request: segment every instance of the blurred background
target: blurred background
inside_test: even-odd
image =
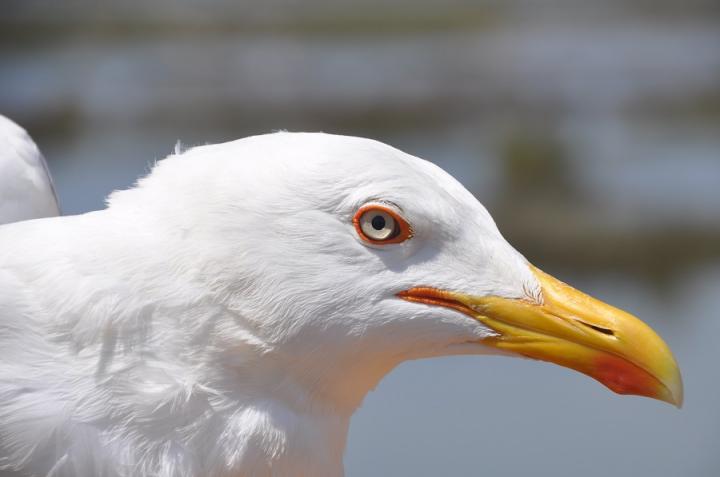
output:
[[[586,377],[555,366],[509,358],[461,357],[406,363],[385,379],[353,419],[346,456],[347,475],[440,476],[720,476],[720,127],[720,2],[713,0],[464,1],[460,0],[346,1],[125,0],[121,2],[2,0],[0,11],[0,111],[28,129],[46,156],[66,215],[102,208],[104,197],[114,189],[128,187],[179,140],[188,145],[219,142],[280,129],[328,132],[373,137],[439,164],[466,185],[491,211],[504,235],[535,264],[590,293],[637,314],[662,334],[675,352],[685,377],[686,401],[682,411],[648,399],[616,396]]]

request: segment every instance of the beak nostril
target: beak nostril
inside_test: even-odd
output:
[[[579,323],[600,333],[604,334],[608,336],[615,336],[615,332],[613,330],[595,325],[591,324],[578,320]]]

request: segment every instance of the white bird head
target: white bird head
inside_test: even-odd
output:
[[[635,318],[578,292],[536,269],[504,240],[487,211],[464,187],[439,167],[373,140],[320,134],[276,133],[218,145],[198,147],[160,163],[137,189],[117,193],[110,198],[110,211],[129,212],[161,227],[162,259],[177,266],[212,293],[216,302],[235,314],[237,329],[225,329],[221,340],[214,343],[227,361],[244,370],[261,366],[266,379],[285,380],[336,407],[354,408],[383,375],[403,360],[459,353],[508,353],[555,362],[593,376],[617,392],[647,395],[679,404],[683,394],[678,369],[668,348],[655,333]]]
[[[191,149],[162,161],[134,188],[111,195],[108,210],[77,216],[27,222],[0,227],[0,316],[7,332],[0,334],[3,365],[0,375],[0,465],[41,475],[93,476],[98,475],[222,476],[231,475],[341,475],[345,439],[351,414],[382,377],[403,360],[441,355],[502,353],[545,360],[589,374],[617,392],[650,396],[680,405],[683,389],[676,363],[664,342],[637,318],[591,298],[534,268],[502,238],[485,208],[453,178],[434,165],[372,140],[328,135],[279,133]]]

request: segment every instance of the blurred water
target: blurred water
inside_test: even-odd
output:
[[[85,157],[98,172],[90,177],[106,183],[97,190],[125,186],[147,162],[164,156],[178,138],[190,144],[230,139],[277,129],[313,130],[373,136],[437,160],[455,156],[469,187],[491,201],[499,186],[483,176],[502,167],[501,144],[527,131],[561,142],[569,152],[566,159],[584,185],[581,193],[607,208],[632,203],[644,221],[691,220],[715,223],[720,195],[720,121],[714,105],[720,92],[720,28],[707,21],[678,24],[633,22],[568,24],[556,21],[524,22],[470,32],[418,33],[391,37],[362,34],[335,37],[331,35],[231,34],[180,37],[152,36],[100,38],[97,42],[70,36],[61,41],[22,48],[12,44],[0,45],[0,108],[24,124],[41,140],[52,167],[58,170],[61,189],[65,164]],[[99,165],[112,163],[128,173],[119,176]],[[87,210],[70,197],[67,211]],[[99,206],[102,197],[94,195],[91,208]]]

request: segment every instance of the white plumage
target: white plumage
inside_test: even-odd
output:
[[[36,145],[25,130],[4,116],[0,115],[0,224],[30,219],[54,216],[59,214],[58,206],[52,183],[44,160]]]
[[[447,306],[431,306],[398,298],[398,293],[423,285],[470,295],[514,298],[523,312],[542,305],[541,278],[499,233],[487,211],[459,183],[437,167],[373,140],[319,134],[279,133],[195,148],[160,161],[136,187],[110,195],[107,209],[82,215],[21,222],[0,228],[0,466],[33,475],[205,477],[238,476],[342,476],[342,458],[350,417],[379,379],[404,360],[447,354],[499,352],[483,343],[499,334],[478,320]],[[412,238],[390,245],[375,245],[361,239],[353,225],[354,213],[364,206],[379,203],[412,224]],[[584,339],[608,339],[607,330],[573,325]]]
[[[113,193],[105,210],[82,215],[13,224],[0,227],[0,423],[0,461],[5,467],[25,469],[39,475],[96,476],[134,475],[189,476],[269,475],[341,475],[345,438],[351,414],[381,378],[402,360],[465,351],[463,344],[493,333],[480,323],[449,309],[433,309],[395,299],[395,292],[429,281],[453,289],[518,296],[536,285],[521,256],[504,242],[486,211],[463,187],[435,166],[371,140],[318,134],[279,133],[197,148],[161,161],[134,189]],[[349,219],[358,205],[380,199],[397,203],[416,229],[413,240],[384,251],[366,246],[356,237]],[[473,258],[456,264],[458,252]]]

